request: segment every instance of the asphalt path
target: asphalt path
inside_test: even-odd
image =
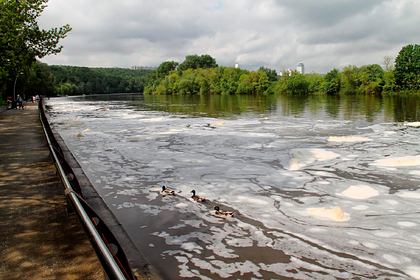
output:
[[[75,215],[66,215],[67,206],[63,186],[58,176],[40,124],[38,107],[36,103],[27,103],[26,110],[6,110],[0,113],[0,279],[104,279],[102,267],[80,223]]]

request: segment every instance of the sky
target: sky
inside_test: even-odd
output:
[[[371,64],[383,64],[385,55],[395,59],[402,47],[411,44],[420,44],[420,0],[414,0],[220,0],[216,1],[180,0],[176,1],[162,0],[51,0],[38,20],[41,28],[48,29],[69,24],[73,29],[59,44],[63,46],[61,54],[45,57],[41,61],[50,65],[66,65],[96,67],[112,67],[129,68],[133,66],[157,66],[166,61],[174,61],[182,63],[187,55],[196,55],[208,54],[216,59],[219,66],[233,66],[237,63],[242,69],[257,70],[262,66],[279,72],[284,69],[295,69],[299,61],[304,64],[306,73],[314,72],[324,74],[335,68],[340,70],[347,65],[354,65],[358,67]]]

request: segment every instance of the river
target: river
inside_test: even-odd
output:
[[[83,97],[53,98],[47,101],[47,114],[52,127],[60,134],[81,165],[87,176],[138,247],[166,279],[420,279],[420,192],[419,188],[420,172],[420,98],[416,96],[375,97],[369,96],[175,96],[101,95]],[[234,212],[235,217],[221,218],[211,209],[215,206]],[[175,191],[176,196],[163,196],[159,193],[163,185]],[[193,189],[208,202],[202,203],[193,201],[190,193]]]

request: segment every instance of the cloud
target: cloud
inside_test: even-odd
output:
[[[334,68],[341,68],[349,64],[359,66],[381,62],[385,55],[396,57],[402,46],[420,42],[420,35],[416,30],[420,23],[420,18],[416,13],[420,8],[420,2],[415,0],[376,0],[366,1],[344,0],[322,0],[318,1],[306,0],[266,0],[258,1],[246,0],[230,1],[226,0],[206,1],[183,0],[177,1],[157,0],[153,1],[125,0],[113,1],[55,0],[50,2],[39,20],[41,27],[47,29],[68,23],[74,28],[61,43],[65,47],[59,55],[47,57],[41,61],[51,64],[110,67],[157,66],[164,61],[172,60],[182,62],[188,54],[208,54],[216,58],[219,65],[232,66],[237,63],[243,68],[254,70],[262,66],[278,70],[295,67],[301,61],[305,64],[307,72],[314,71],[324,74]]]

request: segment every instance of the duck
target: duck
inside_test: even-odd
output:
[[[175,195],[175,194],[174,190],[172,190],[166,189],[166,186],[162,186],[161,194],[165,196],[168,195]]]
[[[215,215],[217,215],[217,216],[225,218],[226,217],[233,217],[234,215],[234,213],[233,212],[225,211],[221,211],[219,207],[220,206],[216,206],[212,209],[215,210]]]
[[[196,191],[194,190],[191,191],[191,192],[193,195],[191,197],[194,201],[199,202],[205,202],[208,201],[204,198],[196,195]]]

